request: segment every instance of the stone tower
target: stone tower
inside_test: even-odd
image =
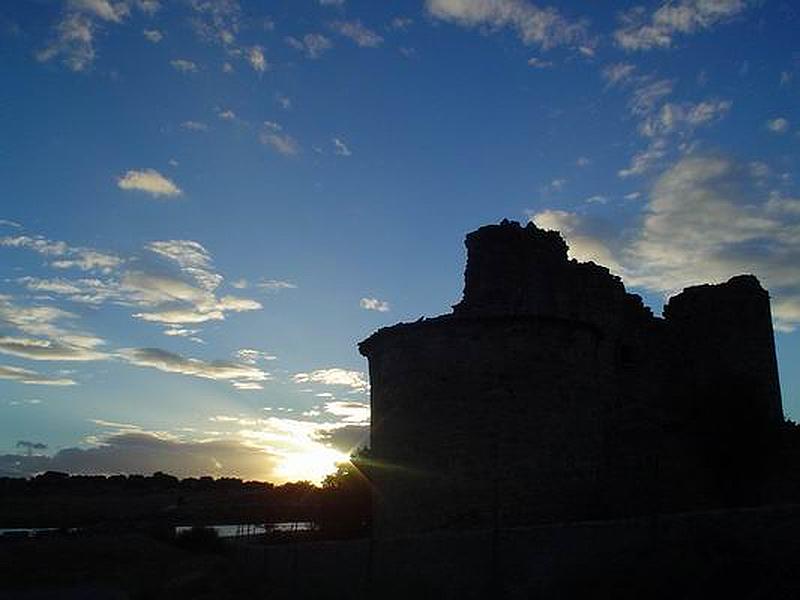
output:
[[[605,267],[567,259],[567,245],[558,233],[507,221],[468,234],[464,295],[451,314],[381,329],[358,346],[369,361],[372,412],[371,455],[376,462],[370,473],[375,489],[375,532],[379,538],[447,528],[490,527],[611,517],[748,502],[744,489],[757,489],[768,451],[767,440],[782,418],[768,295],[753,276],[740,276],[722,285],[691,288],[672,299],[659,319]],[[744,460],[749,454],[732,448],[749,433],[745,446],[754,458],[742,476],[724,470],[726,459]],[[724,398],[719,394],[723,382],[731,383]]]

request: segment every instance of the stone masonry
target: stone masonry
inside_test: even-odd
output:
[[[374,528],[378,540],[436,530],[508,527],[759,504],[769,485],[772,444],[783,418],[768,294],[753,275],[739,275],[722,284],[691,287],[670,299],[661,318],[654,316],[637,295],[627,293],[620,279],[601,266],[568,259],[567,246],[559,233],[507,221],[471,232],[465,239],[468,253],[463,299],[446,315],[381,329],[360,344],[360,352],[369,359],[372,415],[370,477],[374,486]]]

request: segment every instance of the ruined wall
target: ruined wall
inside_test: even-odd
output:
[[[430,530],[604,518],[753,502],[743,491],[756,488],[768,448],[764,442],[782,418],[768,296],[753,277],[739,277],[723,285],[691,288],[669,302],[663,319],[657,318],[604,267],[567,259],[567,246],[558,233],[505,221],[468,234],[464,297],[450,315],[382,329],[359,345],[370,364],[372,416],[371,449],[377,465],[370,474],[375,486],[375,528],[379,538]],[[739,475],[724,465],[757,457]],[[754,435],[742,445],[746,433]]]
[[[599,333],[595,328],[558,319],[520,318],[453,319],[447,317],[396,328],[373,337],[362,349],[370,355],[370,377],[373,390],[371,450],[381,463],[370,476],[378,493],[375,515],[375,531],[396,534],[442,528],[489,526],[496,517],[513,523],[565,519],[591,509],[598,499],[591,496],[602,458],[601,406],[612,389],[599,350]]]

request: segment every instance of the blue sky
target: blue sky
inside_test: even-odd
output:
[[[180,475],[206,473],[264,479],[317,479],[364,437],[368,420],[366,365],[354,345],[378,327],[446,312],[460,298],[465,232],[506,217],[563,231],[576,258],[605,263],[658,312],[665,298],[686,286],[753,271],[771,292],[786,414],[800,419],[800,198],[798,194],[800,54],[797,39],[799,12],[790,2],[707,1],[535,4],[526,0],[431,0],[416,2],[329,0],[250,2],[230,0],[30,0],[0,6],[0,132],[0,423],[1,471],[20,474],[46,468],[82,471],[170,470]],[[30,457],[22,441],[48,445]]]

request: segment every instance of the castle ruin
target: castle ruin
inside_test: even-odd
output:
[[[374,486],[374,529],[377,539],[448,529],[508,527],[759,504],[768,492],[772,453],[770,447],[783,418],[768,294],[753,275],[739,275],[722,284],[694,286],[671,298],[658,318],[605,267],[568,259],[567,246],[559,233],[507,221],[471,232],[465,239],[468,253],[463,298],[448,315],[382,328],[360,344],[360,352],[369,359],[372,416],[370,477]]]

